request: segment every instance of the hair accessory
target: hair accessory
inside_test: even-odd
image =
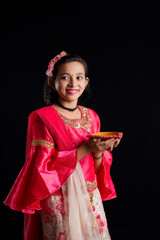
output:
[[[52,75],[52,74],[54,67],[55,63],[59,60],[64,56],[68,54],[64,51],[61,52],[61,53],[56,56],[49,62],[48,69],[46,72],[46,75],[49,77],[53,76]]]

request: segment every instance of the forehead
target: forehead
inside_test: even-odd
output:
[[[85,69],[83,63],[76,61],[72,61],[74,62],[65,63],[61,64],[58,69],[58,74],[62,74],[63,72],[66,73],[72,74],[81,73],[85,74]]]

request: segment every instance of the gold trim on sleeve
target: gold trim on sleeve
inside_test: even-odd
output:
[[[55,149],[53,148],[55,148],[55,144],[48,141],[36,139],[32,140],[32,141],[31,145],[34,146],[43,146],[47,147]]]

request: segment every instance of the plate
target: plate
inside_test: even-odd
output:
[[[121,139],[123,135],[123,133],[121,132],[96,132],[98,133],[94,133],[87,136],[90,138],[95,138],[103,140],[106,140],[114,138],[117,139]]]

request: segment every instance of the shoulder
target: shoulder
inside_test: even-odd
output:
[[[50,109],[51,111],[52,106],[47,106],[33,111],[29,114],[29,118],[36,117],[34,116],[39,116],[49,113]]]
[[[44,125],[46,121],[44,120],[47,119],[48,119],[51,114],[52,111],[54,111],[54,108],[51,106],[46,106],[48,107],[44,107],[33,111],[29,114],[28,119],[28,123],[32,125]]]
[[[46,132],[48,128],[49,130],[50,120],[54,121],[53,120],[53,113],[51,112],[54,112],[54,108],[51,106],[46,106],[48,107],[44,107],[33,111],[29,114],[28,119],[28,126],[33,129],[35,130],[36,129],[41,129],[41,131],[45,129]]]

